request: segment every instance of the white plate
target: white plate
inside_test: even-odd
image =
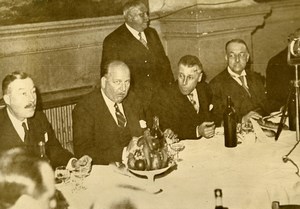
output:
[[[142,176],[153,176],[164,173],[165,172],[170,168],[172,167],[172,165],[168,165],[170,166],[161,169],[153,170],[144,171],[131,169],[128,168],[129,171],[135,174]]]

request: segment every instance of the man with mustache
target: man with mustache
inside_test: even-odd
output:
[[[148,27],[149,23],[148,9],[142,1],[138,0],[131,0],[126,3],[123,8],[123,15],[126,22],[123,24],[110,34],[104,39],[103,46],[101,66],[102,69],[109,60],[120,60],[127,64],[131,72],[131,91],[133,90],[145,106],[149,106],[150,101],[157,90],[171,83],[174,79],[170,65],[169,59],[166,55],[158,34],[154,28]]]
[[[87,154],[93,158],[93,164],[108,164],[114,162],[122,162],[122,156],[126,151],[125,147],[128,146],[134,136],[141,136],[143,132],[142,128],[146,126],[145,121],[139,121],[144,119],[142,105],[132,92],[128,92],[130,85],[130,71],[128,67],[124,62],[118,61],[112,61],[105,65],[101,74],[101,88],[96,88],[90,93],[85,96],[78,102],[73,111],[73,125],[74,147],[74,152],[76,156]]]
[[[221,125],[223,118],[223,113],[226,107],[227,96],[230,96],[239,121],[243,123],[249,123],[250,118],[258,119],[269,112],[269,109],[265,93],[264,83],[262,78],[259,74],[248,69],[246,67],[250,57],[248,48],[245,42],[241,39],[232,39],[226,43],[225,48],[226,53],[225,58],[227,64],[227,68],[216,76],[209,82],[213,93],[213,100],[212,100],[214,107],[213,112],[217,125]]]
[[[14,72],[3,78],[2,86],[3,98],[7,107],[0,109],[0,152],[2,152],[15,147],[21,147],[33,154],[40,156],[40,149],[39,145],[43,142],[45,143],[45,150],[52,166],[55,167],[62,165],[68,165],[70,169],[76,167],[83,165],[89,169],[91,165],[91,158],[87,156],[82,156],[82,159],[76,160],[70,152],[62,148],[56,137],[53,129],[42,111],[36,111],[36,105],[37,101],[36,88],[31,78],[25,72]]]
[[[151,108],[153,114],[157,115],[160,119],[160,126],[163,128],[170,128],[177,134],[179,139],[196,139],[201,137],[210,138],[214,136],[215,126],[211,116],[210,110],[212,109],[211,100],[211,91],[208,85],[205,81],[202,81],[203,73],[203,67],[200,61],[196,56],[187,55],[182,57],[178,63],[178,73],[177,82],[175,82],[168,88],[160,90],[157,96],[153,99]]]

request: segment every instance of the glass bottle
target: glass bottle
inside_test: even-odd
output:
[[[223,209],[222,196],[222,190],[220,189],[216,189],[214,190],[215,198],[215,209]]]
[[[232,107],[231,98],[229,95],[227,98],[227,106],[223,114],[224,126],[225,145],[225,147],[236,147],[237,145],[237,135],[236,131],[237,123],[236,114],[234,108]]]
[[[160,128],[159,120],[158,116],[154,116],[153,119],[153,124],[151,130],[151,134],[154,138],[158,138],[159,139],[163,138],[163,133]]]
[[[45,161],[50,162],[50,161],[47,155],[46,156],[45,146],[45,142],[43,141],[41,141],[38,143],[39,149],[40,158]]]

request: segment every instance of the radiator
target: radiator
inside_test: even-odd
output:
[[[55,132],[57,138],[62,145],[63,147],[67,149],[73,153],[73,140],[72,119],[72,111],[75,105],[76,104],[70,104],[72,105],[68,105],[57,107],[51,108],[43,110],[52,126]]]

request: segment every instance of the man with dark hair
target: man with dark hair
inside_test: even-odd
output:
[[[146,127],[146,123],[141,127],[144,122],[143,109],[141,104],[132,92],[129,93],[130,81],[130,71],[128,67],[124,62],[118,61],[111,61],[105,65],[101,77],[101,89],[96,88],[90,93],[82,98],[75,107],[73,111],[73,125],[74,147],[74,152],[76,156],[80,156],[83,154],[87,154],[93,158],[93,164],[108,164],[114,162],[122,162],[122,155],[126,149],[124,149],[129,143],[134,136],[142,136],[142,127]]]
[[[3,98],[7,108],[0,109],[0,153],[6,150],[16,147],[23,147],[28,151],[40,157],[40,145],[44,143],[46,152],[52,166],[54,167],[67,164],[72,167],[77,167],[82,164],[88,167],[91,167],[91,159],[87,156],[79,156],[83,158],[78,160],[74,159],[72,154],[65,149],[62,148],[55,135],[53,128],[42,111],[36,111],[36,105],[37,101],[36,88],[31,78],[25,72],[13,72],[5,77],[2,83]]]
[[[212,102],[214,106],[213,112],[215,117],[216,124],[220,125],[223,119],[222,117],[226,106],[227,96],[230,96],[237,114],[238,120],[248,124],[250,118],[259,119],[262,114],[266,114],[269,110],[267,104],[263,80],[261,76],[254,72],[246,69],[247,61],[248,63],[250,57],[248,48],[245,42],[241,39],[232,39],[226,43],[225,48],[226,53],[225,58],[227,62],[227,68],[216,76],[209,82],[213,93],[213,98]]]
[[[171,86],[165,89],[161,89],[156,97],[151,101],[152,113],[160,118],[160,124],[163,129],[168,128],[172,129],[177,134],[179,139],[194,139],[202,137],[209,138],[214,136],[215,127],[211,117],[210,111],[212,107],[211,102],[211,92],[208,85],[205,81],[201,81],[203,73],[203,68],[201,62],[196,56],[186,55],[181,58],[178,64],[178,72],[177,83],[174,82]]]
[[[125,23],[123,24],[106,37],[103,43],[102,59],[101,64],[101,70],[103,70],[104,65],[111,60],[120,60],[127,64],[131,72],[131,91],[132,89],[147,108],[152,97],[159,88],[167,85],[174,80],[168,57],[166,55],[163,46],[155,29],[148,27],[149,23],[148,9],[147,8],[142,1],[135,0],[133,1],[129,1],[124,5],[123,12]]]
[[[0,209],[50,209],[56,207],[55,193],[54,178],[54,174],[52,169],[48,163],[34,156],[20,148],[15,148],[4,152],[0,157]]]

